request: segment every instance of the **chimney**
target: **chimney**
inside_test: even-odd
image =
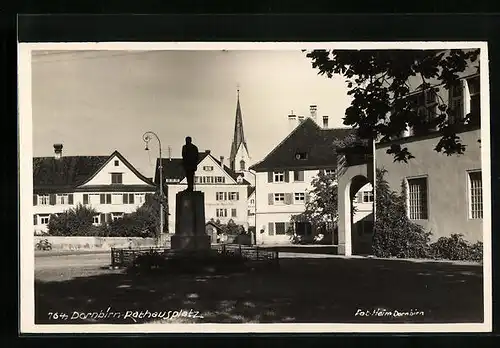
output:
[[[62,151],[63,145],[61,144],[54,144],[54,149],[55,157],[56,159],[60,159],[62,156]]]
[[[324,129],[328,128],[328,123],[329,117],[327,116],[323,116],[323,128],[326,128]]]
[[[211,152],[211,150],[205,150],[205,153],[209,155]]]
[[[310,105],[310,117],[315,121],[317,121],[317,105]]]
[[[298,116],[298,122],[299,124],[303,122],[305,118],[302,114],[301,116]]]
[[[296,115],[293,114],[293,110],[288,116],[288,123],[289,127],[288,127],[290,132],[296,127],[297,123],[297,119]]]
[[[224,156],[220,156],[220,159],[221,167],[224,167]]]

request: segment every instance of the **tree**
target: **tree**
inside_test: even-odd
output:
[[[330,78],[334,75],[342,75],[346,80],[349,95],[353,97],[351,104],[345,111],[344,124],[356,128],[363,139],[378,139],[382,142],[389,141],[397,137],[408,127],[421,130],[435,128],[439,130],[441,137],[434,150],[448,155],[464,153],[465,147],[456,133],[464,123],[479,123],[479,115],[472,113],[456,124],[450,124],[446,120],[451,110],[437,94],[437,90],[434,86],[442,84],[446,90],[461,83],[458,76],[468,68],[478,66],[479,50],[456,50],[438,50],[312,50],[305,55],[312,60],[312,67],[319,70],[318,74],[325,75]],[[434,94],[438,101],[436,112],[429,108],[427,112],[435,114],[429,120],[424,113],[419,113],[407,95],[411,90],[407,81],[411,78],[418,78],[421,83],[418,88],[421,92]],[[405,147],[395,144],[386,151],[394,156],[395,161],[406,161],[414,156]]]
[[[50,216],[48,227],[49,234],[55,236],[80,236],[93,235],[96,231],[93,225],[93,216],[98,213],[93,209],[80,204],[58,215],[54,214]]]
[[[311,181],[312,189],[308,194],[310,198],[306,203],[305,211],[300,214],[292,216],[291,221],[292,223],[299,222],[309,222],[314,229],[321,228],[325,228],[337,221],[338,214],[338,210],[337,206],[338,198],[337,186],[334,174],[327,174],[321,170],[318,175]]]

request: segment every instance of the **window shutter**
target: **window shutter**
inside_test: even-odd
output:
[[[69,194],[68,197],[68,204],[71,205],[73,204],[74,199],[73,194]]]
[[[288,233],[288,231],[290,227],[290,223],[289,222],[285,222],[285,233]]]
[[[272,172],[268,172],[268,183],[274,182],[273,181],[273,172],[271,171]]]
[[[51,205],[55,205],[56,203],[56,195],[54,194],[50,194],[49,199],[50,206]]]
[[[304,171],[300,170],[302,171],[299,171],[299,179],[300,181],[304,181]]]
[[[269,235],[274,235],[274,224],[273,222],[269,222],[268,225]]]
[[[89,204],[89,195],[87,194],[83,194],[83,202],[84,206],[85,204]]]
[[[106,217],[104,213],[101,213],[100,216],[100,223],[103,224],[106,222]]]
[[[37,205],[38,201],[38,196],[39,195],[35,194],[33,196],[33,204],[34,206]]]
[[[100,194],[100,204],[105,204],[105,194]]]
[[[284,176],[285,182],[289,182],[290,180],[289,175],[289,171],[285,170],[287,171],[284,171]]]
[[[111,222],[112,220],[111,213],[106,213],[106,216],[105,221],[107,222]]]
[[[128,204],[128,194],[123,194],[123,204]]]
[[[236,200],[239,200],[239,192],[236,192]]]
[[[285,193],[285,204],[289,205],[292,204],[292,194],[290,193]]]
[[[33,221],[34,225],[37,225],[37,216],[35,213],[33,216],[34,220]]]
[[[273,193],[269,193],[268,196],[268,203],[269,205],[273,205],[274,201],[274,198]]]
[[[129,204],[134,204],[135,200],[134,202],[135,195],[134,194],[130,194],[129,197]]]
[[[112,198],[111,196],[113,195],[109,194],[106,194],[106,202],[107,204],[111,204],[112,202]]]
[[[361,203],[363,202],[362,192],[360,190],[356,195],[356,202]]]

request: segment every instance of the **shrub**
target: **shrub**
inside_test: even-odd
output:
[[[86,236],[93,235],[95,228],[92,223],[93,217],[97,212],[93,209],[79,204],[79,205],[64,212],[64,213],[56,215],[54,214],[50,216],[48,227],[48,234],[55,236]]]
[[[424,230],[422,226],[413,222],[407,217],[406,210],[406,199],[403,188],[401,195],[391,190],[388,183],[384,177],[386,169],[377,169],[376,196],[376,220],[374,226],[374,233],[372,246],[374,255],[380,257],[417,258],[424,258],[428,257],[429,251],[429,245],[431,233]]]
[[[478,262],[482,261],[483,255],[483,242],[478,242],[471,244],[465,240],[461,234],[453,234],[449,237],[441,237],[435,242],[430,245],[430,255],[435,258],[453,260],[474,261]]]

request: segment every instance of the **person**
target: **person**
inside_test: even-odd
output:
[[[182,148],[182,153],[183,165],[187,181],[188,186],[186,191],[194,191],[194,175],[196,171],[199,160],[199,154],[198,149],[192,142],[192,138],[188,136],[185,140],[186,144]]]

